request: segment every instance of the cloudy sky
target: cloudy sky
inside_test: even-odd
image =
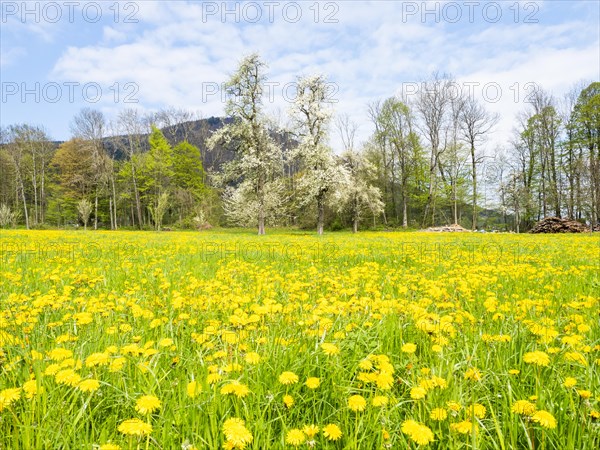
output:
[[[270,111],[284,123],[292,84],[298,75],[322,73],[332,82],[336,113],[347,113],[360,124],[359,139],[366,139],[371,131],[365,106],[371,101],[420,89],[420,81],[437,71],[452,74],[462,87],[485,101],[491,111],[500,112],[502,119],[490,145],[503,145],[510,133],[515,115],[527,107],[527,95],[538,85],[560,97],[578,82],[600,80],[600,1],[511,1],[496,2],[349,1],[265,2],[112,2],[2,2],[1,35],[1,72],[2,78],[1,125],[25,122],[44,125],[54,140],[68,139],[70,118],[82,107],[100,108],[110,119],[121,109],[131,107],[149,111],[171,106],[193,110],[205,117],[223,115],[223,97],[217,91],[245,54],[258,51],[268,64],[271,98],[265,99]]]

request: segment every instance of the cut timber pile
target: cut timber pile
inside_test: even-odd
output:
[[[590,230],[587,226],[577,221],[570,219],[564,219],[556,217],[548,217],[538,222],[530,231],[530,233],[578,233],[589,232]]]
[[[454,224],[452,225],[443,226],[437,227],[430,227],[421,231],[430,232],[469,232],[469,231],[458,224]]]

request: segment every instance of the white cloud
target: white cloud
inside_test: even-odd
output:
[[[501,86],[503,97],[496,103],[489,103],[489,109],[502,113],[503,119],[491,145],[506,141],[515,114],[526,105],[514,101],[512,87],[532,80],[559,95],[580,79],[599,79],[598,33],[585,18],[561,23],[440,24],[423,23],[419,20],[400,21],[400,2],[340,2],[336,17],[339,23],[315,23],[308,3],[303,3],[303,19],[297,23],[289,23],[276,14],[273,23],[224,23],[216,16],[204,21],[202,5],[177,2],[142,2],[138,16],[140,24],[104,27],[102,41],[94,45],[67,48],[54,66],[52,76],[71,81],[95,81],[108,86],[117,81],[138,83],[140,106],[157,108],[169,105],[202,110],[205,116],[223,114],[221,97],[202,98],[203,83],[223,83],[243,55],[258,50],[270,66],[270,79],[282,83],[293,81],[297,75],[317,72],[327,74],[339,87],[337,111],[347,112],[362,124],[358,138],[365,139],[370,131],[365,107],[367,102],[394,95],[404,82],[417,82],[436,70],[454,74],[461,81],[495,82]],[[287,105],[280,95],[271,109],[286,111]],[[540,3],[544,12],[553,6]]]

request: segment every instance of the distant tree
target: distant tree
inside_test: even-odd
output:
[[[92,177],[94,189],[94,229],[97,229],[98,221],[98,206],[99,198],[107,187],[111,175],[108,155],[105,153],[103,140],[106,134],[106,120],[102,112],[91,108],[83,108],[73,119],[71,126],[71,131],[74,137],[87,141],[91,148]]]
[[[173,148],[173,166],[172,191],[174,198],[174,204],[179,212],[180,220],[185,217],[190,218],[194,216],[197,208],[202,201],[207,192],[207,188],[205,183],[206,177],[202,162],[200,149],[186,141],[182,141]]]
[[[376,174],[375,167],[365,158],[363,154],[353,150],[347,150],[340,156],[340,162],[342,170],[343,181],[333,195],[333,199],[338,210],[340,210],[345,207],[349,208],[352,220],[352,229],[355,234],[358,231],[359,223],[365,212],[370,212],[374,218],[382,213],[384,204],[381,199],[381,192],[378,187],[373,186],[372,181]]]
[[[141,192],[140,173],[142,169],[142,152],[145,147],[143,137],[147,131],[144,119],[136,109],[125,109],[119,113],[117,123],[117,134],[124,136],[124,144],[120,141],[116,141],[116,145],[124,147],[124,152],[127,156],[127,160],[120,169],[119,176],[126,185],[130,193],[128,197],[133,198],[135,206],[135,215],[132,214],[132,223],[135,223],[135,217],[137,217],[137,225],[140,229],[144,223],[144,218],[141,197]]]
[[[317,209],[317,234],[323,234],[327,196],[342,182],[342,174],[334,159],[332,151],[327,142],[329,125],[332,113],[330,107],[331,101],[327,87],[326,79],[322,76],[314,75],[300,78],[297,83],[296,98],[291,108],[291,113],[294,129],[299,141],[298,147],[294,150],[294,154],[300,162],[301,176],[298,185],[298,190],[301,194],[300,203],[303,207],[315,201]]]
[[[84,224],[84,229],[87,230],[87,224],[89,220],[92,210],[92,205],[90,201],[86,199],[83,199],[78,202],[77,207],[78,212],[80,217]]]
[[[160,129],[152,124],[149,139],[150,148],[146,162],[146,169],[148,177],[148,187],[152,192],[153,204],[155,208],[163,192],[170,187],[174,175],[173,164],[173,150],[171,146]]]
[[[16,215],[7,204],[0,204],[0,228],[6,227],[10,225],[14,225],[16,221]]]
[[[573,135],[574,145],[578,148],[584,163],[581,169],[582,177],[589,179],[589,197],[588,210],[591,223],[597,226],[600,220],[600,82],[593,82],[582,90],[573,109],[571,121],[573,129]]]
[[[162,192],[157,201],[155,206],[149,206],[150,212],[157,231],[161,231],[163,218],[166,211],[169,205],[169,196],[168,192]]]
[[[413,115],[408,105],[397,98],[391,97],[384,101],[378,109],[374,118],[376,122],[376,132],[375,141],[390,148],[389,154],[391,158],[390,171],[392,179],[391,187],[392,195],[392,202],[395,206],[400,202],[402,207],[402,225],[405,229],[408,225],[410,204],[416,190],[416,183],[422,164],[422,157],[419,139],[413,127]],[[399,183],[399,193],[401,200],[396,202],[396,192],[395,185]]]
[[[93,196],[95,189],[93,167],[93,149],[89,141],[75,138],[61,144],[54,155],[50,163],[50,167],[54,171],[52,190],[54,194],[49,212],[56,218],[58,223],[70,221],[77,212],[77,204],[80,200]]]
[[[478,213],[477,207],[478,187],[478,166],[483,160],[483,155],[478,152],[478,145],[487,138],[494,126],[498,123],[499,115],[489,113],[481,103],[473,96],[466,97],[460,113],[460,126],[461,136],[464,142],[468,145],[470,153],[472,188],[471,200],[472,212],[472,230],[476,230]]]
[[[281,172],[281,150],[270,135],[269,122],[263,109],[263,92],[267,78],[265,74],[266,65],[256,53],[244,58],[236,71],[225,85],[228,95],[225,112],[233,120],[215,132],[207,141],[208,149],[214,149],[219,144],[228,146],[235,152],[236,158],[223,167],[223,173],[220,179],[222,183],[235,184],[226,189],[225,214],[238,223],[245,223],[239,221],[250,219],[244,210],[251,211],[254,223],[258,223],[258,235],[264,235],[266,221],[277,216],[280,203],[282,185],[277,179]]]
[[[355,138],[358,127],[356,123],[351,121],[348,115],[340,115],[335,122],[335,126],[345,148],[339,162],[344,171],[344,182],[334,195],[334,201],[339,211],[345,207],[349,207],[352,220],[352,229],[355,234],[358,230],[360,220],[365,211],[370,211],[374,219],[383,212],[384,205],[380,190],[372,184],[377,175],[375,166],[360,152],[355,149]]]
[[[429,175],[428,185],[429,192],[424,213],[424,224],[435,224],[436,203],[439,189],[440,162],[442,155],[448,146],[448,132],[450,109],[453,94],[452,90],[455,84],[449,76],[435,73],[431,78],[423,82],[415,106],[420,118],[420,128],[430,148]]]
[[[31,223],[36,224],[44,222],[47,203],[47,167],[55,149],[51,143],[47,134],[43,128],[26,124],[8,126],[3,132],[4,149],[3,153],[10,162],[16,192],[23,209],[26,227],[29,228]]]

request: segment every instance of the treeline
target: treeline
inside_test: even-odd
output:
[[[324,229],[393,227],[416,228],[457,222],[468,228],[490,228],[525,231],[541,218],[551,215],[574,218],[589,224],[598,224],[600,205],[600,82],[575,88],[561,100],[542,90],[535,91],[528,106],[516,119],[513,138],[490,156],[482,151],[499,119],[475,98],[461,94],[451,77],[434,74],[411,99],[392,97],[367,105],[374,132],[367,142],[356,144],[357,125],[346,115],[334,116],[330,85],[323,76],[299,77],[286,125],[277,124],[266,112],[262,98],[266,80],[266,65],[257,54],[246,57],[227,83],[226,120],[200,121],[190,112],[170,109],[142,117],[136,110],[125,110],[111,123],[97,110],[85,108],[71,121],[72,139],[57,146],[42,127],[23,124],[2,128],[0,147],[0,226],[63,227],[78,225],[96,228],[196,228],[231,225],[254,226],[262,234],[268,226],[316,227],[320,234]],[[344,146],[342,154],[335,154],[328,143],[335,132]]]

